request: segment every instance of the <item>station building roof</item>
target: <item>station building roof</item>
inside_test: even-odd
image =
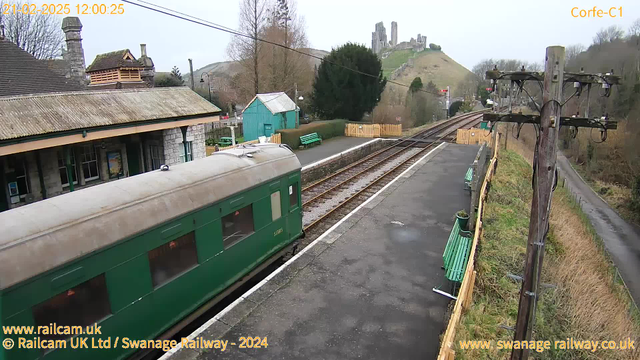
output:
[[[0,156],[19,151],[6,152],[2,150],[6,145],[74,134],[82,134],[77,141],[45,145],[29,148],[22,147],[22,151],[96,139],[208,122],[218,121],[219,108],[210,103],[187,87],[115,90],[89,90],[73,92],[53,93],[0,97]],[[153,123],[165,123],[150,129],[144,127]]]

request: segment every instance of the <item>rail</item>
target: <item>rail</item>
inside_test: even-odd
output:
[[[316,219],[305,227],[305,231],[309,231],[337,211],[349,204],[361,194],[366,191],[377,185],[383,180],[400,169],[408,166],[417,160],[422,155],[440,141],[455,133],[458,127],[477,120],[482,114],[474,113],[466,116],[462,119],[456,119],[457,121],[453,126],[450,122],[445,124],[449,126],[439,137],[416,153],[398,164],[391,169],[380,175],[368,184],[353,194],[344,199],[341,203]],[[325,194],[338,188],[348,182],[352,181],[364,173],[369,171],[382,163],[387,161],[391,158],[396,156],[410,146],[409,146],[387,157],[381,161],[372,165],[334,186],[330,189],[325,191],[320,195],[313,197],[316,199]],[[411,141],[411,139],[407,139],[402,142]],[[312,201],[310,199],[307,204]],[[423,132],[424,133],[433,128]]]

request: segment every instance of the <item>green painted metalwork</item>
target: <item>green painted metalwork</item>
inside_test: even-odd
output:
[[[473,176],[473,168],[471,167],[469,167],[465,175],[464,182],[465,180],[465,186],[469,188],[470,188]]]
[[[301,144],[304,145],[308,145],[317,142],[321,143],[322,141],[321,137],[316,133],[312,133],[310,134],[304,135],[300,137]]]
[[[33,307],[98,275],[105,273],[111,314],[98,322],[102,332],[97,338],[119,337],[120,341],[125,337],[136,340],[153,339],[244,276],[261,263],[291,243],[302,235],[301,180],[299,171],[258,185],[248,190],[174,220],[151,229],[141,229],[140,235],[125,239],[111,247],[96,252],[0,292],[0,324],[34,326]],[[199,263],[162,285],[153,289],[147,251],[194,231]],[[254,232],[227,249],[223,249],[221,218],[238,208],[253,203]],[[90,359],[94,360],[123,359],[131,355],[133,350],[124,348],[120,345],[115,349],[72,349],[67,339],[67,348],[54,350],[46,354],[46,360],[69,359]],[[42,349],[14,349],[4,353],[4,360],[38,359],[42,357]],[[280,191],[282,216],[273,222],[271,216],[271,193]],[[291,206],[289,186],[296,187],[297,202]],[[87,242],[94,235],[87,233]]]
[[[66,162],[67,177],[69,185],[69,191],[72,192],[74,191],[74,181],[73,176],[74,172],[73,167],[71,160],[71,151],[72,151],[71,147],[64,147],[65,164]]]
[[[446,278],[451,281],[460,283],[462,280],[470,252],[472,236],[470,232],[461,229],[459,221],[456,220],[451,232],[443,255],[443,259]]]

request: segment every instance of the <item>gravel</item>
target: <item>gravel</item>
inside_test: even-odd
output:
[[[318,204],[317,206],[305,208],[303,215],[303,226],[306,226],[325,214],[329,212],[350,196],[368,185],[378,177],[382,175],[423,149],[419,148],[416,148],[414,149],[410,149],[396,158],[391,160],[379,168],[364,175],[354,183],[345,188],[330,199]]]

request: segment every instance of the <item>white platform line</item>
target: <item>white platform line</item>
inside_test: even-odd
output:
[[[341,156],[347,153],[355,150],[365,146],[367,145],[382,140],[379,138],[375,138],[377,139],[374,139],[354,147],[348,149],[342,152],[333,155],[302,167],[302,171],[306,170],[306,169],[314,167],[328,161]]]
[[[260,282],[246,292],[220,312],[197,329],[186,338],[193,340],[216,321],[218,321],[227,313],[243,301],[254,292],[258,290],[265,284],[291,264],[334,230],[359,210],[375,198],[400,178],[402,177],[414,167],[420,163],[433,152],[446,144],[443,142],[423,156],[417,161],[387,184],[377,192],[349,213],[326,231],[302,250],[273,272],[266,277]],[[166,360],[181,348],[183,344],[179,344],[165,353],[159,360]]]

